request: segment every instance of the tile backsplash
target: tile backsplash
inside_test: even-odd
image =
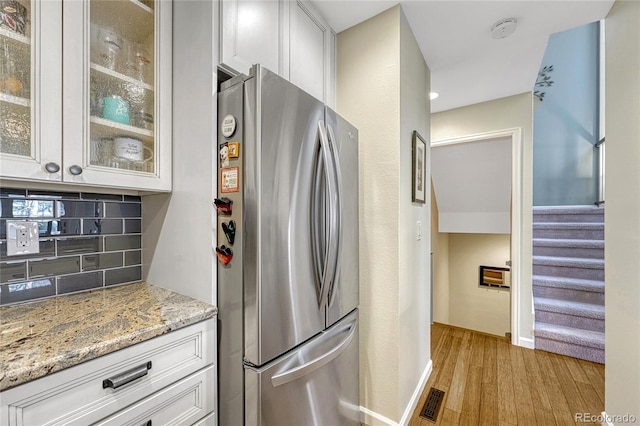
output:
[[[127,195],[66,192],[0,188],[0,305],[4,305],[138,281],[142,279],[142,218],[142,206],[140,197]],[[7,256],[6,219],[29,220],[38,222],[40,253],[18,256]]]

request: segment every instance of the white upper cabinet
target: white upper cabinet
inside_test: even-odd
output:
[[[335,34],[318,13],[304,0],[265,0],[261,1],[221,0],[220,5],[220,67],[231,74],[241,73],[248,74],[251,65],[258,63],[286,78],[303,89],[331,106],[335,106]]]
[[[290,13],[289,80],[319,99],[333,107],[335,103],[333,86],[335,79],[334,63],[335,49],[335,34],[321,18],[319,14],[312,9],[308,3],[298,0],[289,2],[291,6]]]
[[[61,131],[62,67],[61,63],[62,41],[61,23],[62,19],[62,1],[38,1],[22,0],[12,5],[13,12],[6,12],[0,20],[0,47],[2,59],[0,63],[0,176],[44,180],[60,180],[61,172],[47,172],[44,166],[48,163],[51,170],[60,170],[61,158]]]
[[[281,73],[283,69],[282,64],[283,55],[280,29],[285,26],[284,21],[289,12],[285,10],[284,2],[276,0],[249,1],[239,0],[224,0],[220,1],[222,23],[221,28],[220,56],[223,67],[230,72],[248,74],[250,67],[257,62],[277,73]]]
[[[19,121],[5,114],[5,99],[1,97],[3,113],[0,117],[2,178],[19,181],[39,182],[43,181],[134,190],[166,191],[171,189],[171,138],[172,2],[164,0],[89,0],[51,1],[19,0],[30,7],[31,43],[32,52],[26,65],[31,69],[31,88],[26,109],[30,116]],[[20,50],[10,44],[9,55],[18,56]]]

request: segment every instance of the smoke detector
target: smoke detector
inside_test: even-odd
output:
[[[493,39],[502,39],[507,37],[514,33],[516,29],[517,25],[517,18],[505,18],[500,20],[493,24],[491,28],[491,35]]]

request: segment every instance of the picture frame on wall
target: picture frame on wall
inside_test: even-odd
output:
[[[414,130],[412,138],[412,176],[413,180],[412,187],[412,202],[424,204],[426,201],[426,167],[426,142],[417,131]]]

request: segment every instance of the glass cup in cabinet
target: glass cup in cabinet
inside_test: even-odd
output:
[[[153,84],[153,65],[151,62],[151,57],[148,49],[141,43],[136,43],[132,42],[127,44],[127,49],[128,49],[126,65],[126,74],[135,79],[147,84]]]
[[[124,39],[114,31],[91,23],[90,32],[91,30],[91,61],[97,64],[113,71],[120,72],[122,67],[122,63],[124,52]]]

